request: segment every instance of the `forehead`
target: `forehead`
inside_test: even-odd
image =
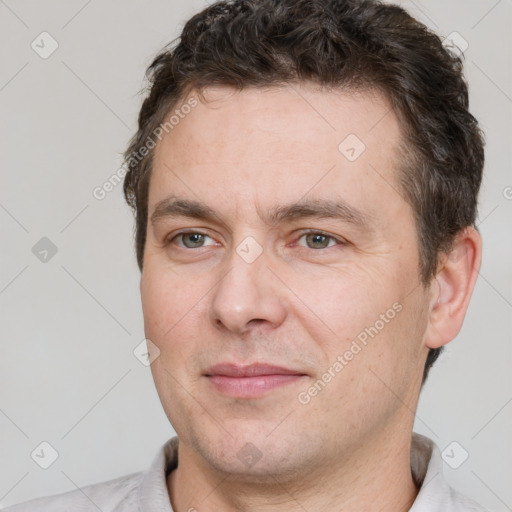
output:
[[[206,203],[210,199],[220,206],[233,202],[241,206],[250,202],[263,209],[269,200],[295,201],[306,196],[317,200],[330,191],[361,198],[366,192],[369,198],[381,188],[390,201],[400,201],[396,177],[399,158],[397,150],[401,138],[399,122],[385,97],[375,91],[357,92],[328,90],[305,84],[289,84],[281,87],[253,88],[236,91],[227,87],[211,87],[204,90],[204,102],[194,91],[181,103],[174,107],[173,113],[195,97],[195,107],[183,110],[179,120],[156,147],[150,188],[149,209],[171,192],[183,196],[197,195]]]

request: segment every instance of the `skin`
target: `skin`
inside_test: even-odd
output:
[[[369,510],[408,511],[417,494],[409,464],[411,435],[427,351],[453,339],[461,327],[480,263],[481,245],[479,234],[470,227],[460,234],[454,246],[455,257],[443,257],[438,273],[428,286],[421,285],[417,234],[411,207],[399,193],[397,167],[400,126],[388,103],[381,94],[325,91],[305,83],[237,92],[221,86],[205,90],[206,103],[201,102],[157,145],[150,185],[148,226],[141,291],[146,335],[161,351],[150,367],[162,405],[180,440],[178,468],[169,474],[167,483],[173,510],[221,511]],[[305,375],[291,384],[270,390],[258,398],[234,398],[218,392],[204,374],[209,366],[226,361],[242,364],[264,362],[298,370]],[[298,218],[271,224],[266,217],[272,209],[302,200],[328,201],[341,199],[366,218],[365,226],[340,218]],[[299,402],[298,395],[312,386],[351,345],[352,341],[397,303],[402,307],[307,405]],[[206,203],[215,213],[213,221],[176,215],[150,221],[157,205],[170,196]],[[367,148],[355,161],[349,161],[337,148],[348,134],[356,134]],[[263,250],[255,262],[247,263],[236,250],[249,235]],[[246,464],[236,455],[249,442],[261,457],[254,465]],[[304,230],[321,230],[334,238],[308,237]],[[191,230],[204,236],[182,235]]]

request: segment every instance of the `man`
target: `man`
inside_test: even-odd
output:
[[[421,387],[441,348],[459,333],[480,265],[481,239],[473,224],[484,159],[482,134],[468,108],[468,96],[458,57],[445,51],[439,38],[398,7],[370,1],[240,0],[213,4],[187,22],[178,44],[164,50],[150,66],[151,89],[139,115],[139,129],[126,153],[125,195],[136,214],[136,252],[141,273],[141,296],[152,372],[162,405],[177,435],[164,446],[149,471],[14,507],[9,510],[190,511],[478,511],[484,509],[450,489],[442,478],[440,452],[429,439],[411,432]]]

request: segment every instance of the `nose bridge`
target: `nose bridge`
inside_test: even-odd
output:
[[[233,250],[227,263],[227,269],[213,291],[212,310],[212,321],[217,325],[239,334],[249,329],[251,321],[256,320],[258,324],[265,322],[271,323],[274,327],[282,323],[286,314],[272,279],[270,271],[267,267],[267,258],[261,247],[256,255],[256,248],[253,241],[246,239]]]

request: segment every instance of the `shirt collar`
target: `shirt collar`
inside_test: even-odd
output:
[[[173,512],[170,502],[167,486],[167,476],[172,470],[176,468],[178,459],[178,437],[173,437],[162,446],[153,461],[150,467],[144,475],[139,488],[138,503],[139,512]]]
[[[409,512],[423,512],[427,510],[433,512],[450,510],[448,502],[452,503],[455,497],[454,493],[443,479],[442,470],[442,460],[440,452],[436,445],[429,438],[413,432],[411,444],[411,469],[414,480],[420,491]],[[153,461],[150,467],[143,476],[139,490],[138,501],[139,512],[173,512],[170,502],[167,486],[167,475],[177,467],[178,457],[178,437],[173,437],[162,446]]]

